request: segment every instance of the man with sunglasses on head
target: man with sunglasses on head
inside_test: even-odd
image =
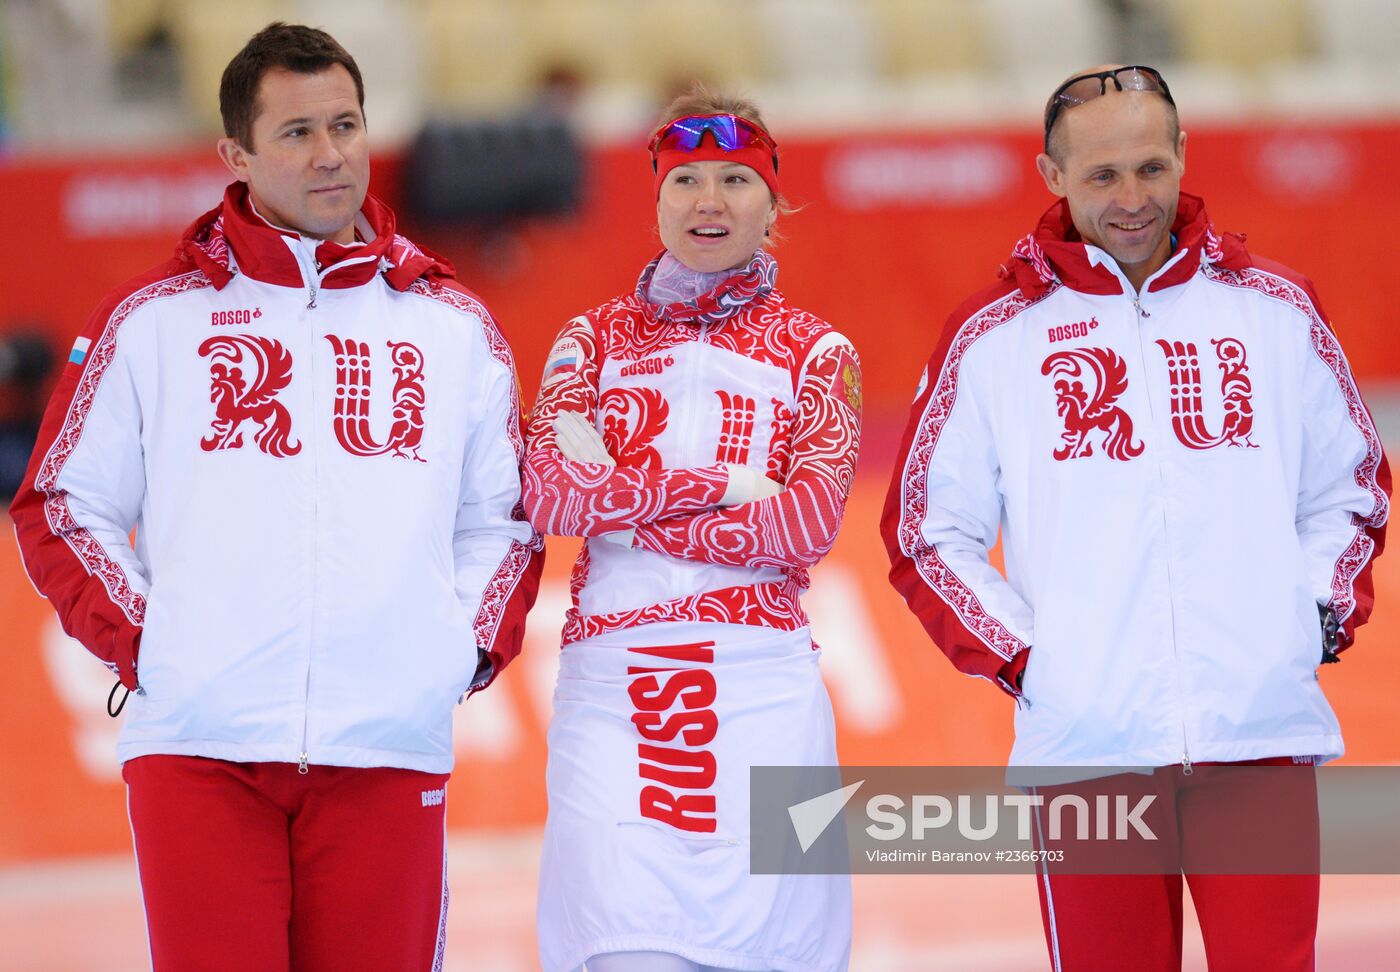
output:
[[[1187,832],[1212,829],[1224,811],[1202,784],[1201,764],[1301,766],[1302,781],[1296,834],[1317,844],[1311,766],[1343,753],[1340,728],[1315,675],[1320,662],[1335,661],[1372,610],[1371,562],[1382,548],[1390,479],[1381,444],[1326,315],[1306,278],[1246,251],[1242,236],[1216,231],[1200,198],[1180,192],[1187,145],[1167,83],[1152,67],[1112,65],[1073,75],[1050,97],[1037,169],[1058,201],[1014,248],[998,282],[954,311],[923,375],[882,519],[895,587],[959,671],[990,680],[1016,700],[1014,767],[1080,767],[1078,778],[1120,776],[1157,800],[1150,820],[1172,846],[1187,847]],[[1070,874],[1046,864],[1038,882],[1049,953],[1055,970],[1177,970],[1181,958],[1182,873]],[[1312,970],[1318,898],[1317,872],[1270,877],[1191,873],[1187,873],[1212,969]],[[1000,531],[1005,575],[988,559]]]
[[[517,652],[541,567],[542,543],[520,511],[522,443],[517,383],[509,349],[484,306],[456,282],[450,265],[397,234],[394,213],[367,192],[370,168],[362,76],[352,56],[325,31],[275,22],[254,36],[225,68],[219,95],[226,133],[217,148],[233,179],[219,205],[192,223],[169,261],[111,292],[83,328],[55,391],[12,519],[29,574],[70,633],[102,660],[130,692],[119,744],[155,972],[441,969],[446,919],[445,788],[453,763],[452,716],[457,701],[490,682]]]

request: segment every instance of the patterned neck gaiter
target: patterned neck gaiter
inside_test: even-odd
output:
[[[646,309],[659,320],[713,324],[734,316],[750,303],[765,296],[775,288],[778,262],[765,250],[759,249],[744,268],[708,273],[692,270],[665,251],[643,270],[637,286],[637,294]]]
[[[691,301],[707,293],[729,278],[735,271],[729,269],[712,272],[704,272],[691,269],[666,251],[661,255],[651,278],[647,292],[647,300],[653,307],[658,309],[670,304]]]

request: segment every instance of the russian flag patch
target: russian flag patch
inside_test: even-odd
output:
[[[80,365],[84,362],[91,345],[91,339],[79,336],[76,340],[70,353],[68,360],[69,363]]]
[[[548,386],[577,372],[582,362],[582,348],[576,340],[567,338],[558,343],[551,352],[546,364],[542,381],[542,387]]]

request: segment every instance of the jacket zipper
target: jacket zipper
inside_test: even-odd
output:
[[[1181,762],[1184,775],[1192,775],[1193,768],[1187,740],[1185,712],[1185,692],[1181,682],[1181,664],[1175,620],[1175,602],[1171,593],[1174,589],[1170,551],[1170,527],[1165,504],[1165,484],[1162,468],[1158,463],[1159,483],[1162,487],[1164,504],[1162,510],[1163,534],[1167,541],[1165,561],[1170,609],[1170,634],[1176,671],[1178,692],[1181,706],[1180,723],[1182,751]],[[1132,302],[1136,316],[1137,342],[1141,367],[1145,377],[1147,372],[1141,332],[1141,323],[1152,315],[1141,305],[1140,292],[1134,288]],[[1144,396],[1154,429],[1157,425],[1152,394]],[[1132,285],[1125,281],[1126,286]]]
[[[311,619],[308,629],[308,647],[303,706],[303,723],[300,750],[298,754],[298,774],[305,775],[309,773],[309,758],[308,745],[310,696],[312,672],[312,658],[315,640],[315,615],[317,604],[317,579],[319,568],[319,487],[321,480],[319,462],[319,440],[312,436],[313,463],[311,589]],[[320,263],[306,249],[306,244],[299,239],[283,237],[296,259],[308,291],[307,311],[317,309],[316,300],[322,278],[332,270],[370,261],[373,257],[362,257],[340,261],[328,270],[322,270]],[[311,393],[314,400],[316,385],[315,360],[316,335],[312,333],[310,361],[311,377]],[[313,413],[316,404],[313,399]]]
[[[303,775],[309,774],[309,753],[308,748],[310,693],[315,637],[315,620],[317,596],[319,495],[319,439],[313,435],[311,448],[313,467],[311,534],[311,578],[310,619],[308,625],[306,667],[303,703],[303,723],[298,758],[298,774]],[[295,255],[308,290],[307,310],[315,310],[320,280],[320,269],[301,241],[284,238]],[[315,364],[316,335],[308,320],[308,327],[311,332],[311,351],[310,355],[312,410],[316,412],[315,391],[317,386]]]
[[[320,277],[320,269],[312,255],[306,252],[306,245],[301,239],[284,236],[283,240],[292,252],[301,272],[308,294],[307,310],[316,308],[316,298],[319,291]]]
[[[308,624],[306,672],[304,686],[303,711],[303,723],[298,765],[298,773],[305,776],[309,771],[309,760],[308,745],[310,696],[313,658],[316,632],[315,627],[318,589],[317,580],[319,569],[319,485],[320,481],[319,460],[319,437],[313,434],[312,439],[313,482],[311,528],[311,577],[310,618]],[[313,332],[312,337],[313,350],[309,357],[311,361],[311,391],[314,413],[316,384],[315,361],[315,336]],[[313,287],[313,299],[307,309],[315,308]]]
[[[321,284],[326,274],[336,270],[371,261],[376,258],[367,256],[351,258],[339,261],[331,267],[323,270],[319,262],[314,259],[314,254],[307,254],[306,245],[302,240],[289,237],[283,237],[300,268],[308,295],[307,309],[315,309]]]

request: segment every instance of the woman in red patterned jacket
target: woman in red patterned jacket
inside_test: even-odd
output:
[[[763,246],[785,204],[779,188],[777,149],[755,105],[696,87],[670,105],[651,143],[662,253],[643,270],[636,289],[568,322],[553,346],[527,433],[525,503],[533,524],[551,534],[587,538],[574,571],[549,743],[549,800],[538,914],[541,959],[545,972],[663,972],[719,968],[828,972],[847,967],[850,940],[850,879],[841,876],[749,875],[749,772],[752,765],[835,765],[833,717],[799,594],[836,537],[856,462],[861,404],[859,365],[850,342],[823,321],[791,306],[775,286],[777,263]]]

